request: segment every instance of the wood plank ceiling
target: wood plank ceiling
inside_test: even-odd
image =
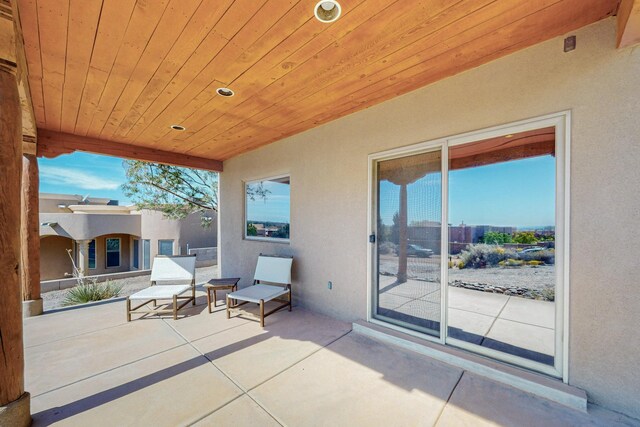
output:
[[[18,0],[32,98],[38,128],[214,159],[223,160],[384,101],[526,47],[563,34],[614,14],[619,0],[341,0],[342,16],[332,24],[323,24],[313,17],[314,0]],[[215,94],[217,87],[230,87],[236,94],[228,99]],[[170,130],[172,124],[184,125],[186,132]]]

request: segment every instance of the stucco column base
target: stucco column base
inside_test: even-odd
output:
[[[30,394],[26,391],[20,398],[4,406],[0,406],[0,426],[13,427],[26,427],[31,425],[32,421],[30,410]]]
[[[43,300],[41,298],[33,300],[23,301],[22,308],[23,306],[23,318],[37,316],[43,313]]]

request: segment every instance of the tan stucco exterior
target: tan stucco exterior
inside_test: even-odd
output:
[[[71,273],[73,268],[71,261],[67,254],[67,250],[73,249],[73,240],[66,237],[58,236],[46,236],[41,238],[40,245],[41,254],[40,259],[41,280],[45,281],[65,277],[65,273]]]
[[[294,292],[299,303],[317,311],[348,320],[365,319],[367,306],[367,267],[368,155],[384,150],[571,109],[571,235],[569,323],[569,383],[586,390],[591,401],[640,418],[640,371],[638,367],[640,308],[638,245],[631,237],[640,220],[640,101],[640,49],[615,50],[615,19],[608,19],[575,32],[578,49],[564,54],[562,38],[557,38],[352,115],[225,162],[221,177],[220,254],[222,276],[242,276],[242,286],[250,282],[259,252],[294,255]],[[243,240],[243,181],[283,174],[291,174],[291,244],[269,243]],[[326,288],[329,280],[333,282],[333,291]]]
[[[96,238],[96,269],[89,269],[86,274],[91,275],[107,274],[114,273],[123,272],[131,270],[131,236],[127,234],[109,234]],[[118,267],[106,267],[106,238],[119,238],[121,247],[120,264]]]
[[[136,211],[134,206],[117,206],[115,201],[102,198],[87,199],[85,204],[78,204],[82,200],[82,196],[42,193],[40,197],[40,234],[43,244],[41,251],[42,280],[60,279],[72,273],[72,267],[65,248],[73,248],[77,256],[79,244],[96,239],[96,269],[85,269],[85,275],[98,275],[129,271],[134,269],[132,248],[134,239],[139,239],[138,269],[143,269],[143,240],[150,240],[150,264],[158,253],[159,240],[173,240],[173,254],[187,254],[187,248],[208,248],[217,246],[216,212],[211,211],[206,214],[213,218],[213,226],[206,229],[201,228],[200,214],[193,214],[182,220],[167,219],[159,212],[146,210]],[[121,239],[121,266],[106,268],[105,239],[109,237],[117,237]],[[77,266],[82,269],[80,258],[76,257]]]

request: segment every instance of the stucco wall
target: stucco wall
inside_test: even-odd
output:
[[[96,269],[88,269],[87,275],[92,275],[105,274],[129,271],[130,269],[130,241],[131,236],[127,234],[111,234],[102,236],[96,238]],[[106,267],[106,238],[120,238],[121,242],[120,267]]]
[[[73,243],[71,239],[65,237],[55,236],[47,236],[40,239],[40,248],[41,252],[40,261],[41,280],[50,280],[65,277],[65,273],[71,274],[73,269],[71,261],[67,253],[67,249],[72,249]]]
[[[118,233],[136,235],[140,235],[141,225],[141,216],[136,214],[130,215],[93,213],[89,214],[83,213],[40,213],[40,223],[57,223],[53,226],[44,226],[40,225],[40,235],[56,235],[68,237],[77,240],[83,240],[92,239],[98,236],[113,233]]]
[[[344,319],[360,319],[366,317],[367,265],[367,200],[368,184],[367,155],[384,150],[569,109],[572,113],[571,168],[571,267],[569,383],[585,389],[592,401],[640,418],[640,370],[638,366],[640,307],[638,268],[638,244],[632,237],[640,218],[640,48],[615,50],[615,20],[611,18],[577,31],[577,50],[563,53],[563,38],[557,38],[363,111],[225,162],[221,177],[220,252],[222,276],[242,276],[242,286],[250,283],[258,253],[294,254],[294,289],[298,302],[312,309]],[[291,173],[291,241],[289,245],[242,240],[243,214],[243,181],[284,173]],[[327,280],[333,281],[333,290],[327,290]]]
[[[158,240],[174,240],[174,254],[187,254],[187,243],[189,248],[212,247],[217,246],[217,218],[215,212],[212,211],[207,214],[213,218],[213,223],[212,227],[205,229],[201,227],[200,218],[200,214],[192,214],[180,221],[165,218],[161,212],[151,211],[143,211],[142,215],[141,232],[142,238],[151,240],[151,260],[158,254]]]

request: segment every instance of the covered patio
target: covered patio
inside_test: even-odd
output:
[[[107,1],[0,0],[0,361],[0,425],[96,424],[423,425],[633,425],[640,416],[640,376],[637,359],[640,301],[637,290],[637,243],[631,238],[637,225],[638,152],[640,0],[399,1],[347,0],[336,2],[228,0]],[[567,145],[559,187],[568,209],[555,214],[566,226],[559,279],[567,283],[552,315],[532,309],[535,322],[554,320],[554,370],[521,373],[577,394],[589,411],[576,411],[459,367],[467,352],[449,347],[443,324],[439,343],[452,365],[354,332],[360,322],[371,323],[371,260],[376,236],[371,207],[371,155],[476,131],[550,118],[565,120],[553,130]],[[294,312],[274,315],[264,330],[243,319],[225,320],[223,308],[209,315],[200,292],[199,303],[182,320],[145,319],[126,324],[122,300],[43,313],[39,276],[38,157],[54,157],[79,151],[221,172],[218,258],[222,277],[243,277],[239,287],[249,286],[259,252],[294,256]],[[279,243],[247,240],[246,183],[283,176],[291,186],[291,238]],[[474,365],[498,375],[514,366],[478,357]],[[497,296],[502,314],[486,315],[488,324],[498,323],[511,300]],[[476,336],[482,341],[495,331],[487,326]],[[406,259],[406,231],[398,252]],[[445,271],[446,236],[439,268]],[[399,216],[407,223],[406,206]],[[400,312],[411,305],[392,306]],[[531,147],[519,147],[529,157]]]
[[[352,330],[352,325],[296,307],[292,312],[280,312],[270,317],[264,330],[255,322],[239,318],[226,319],[225,308],[220,306],[210,315],[207,310],[205,294],[199,289],[198,305],[187,310],[180,320],[151,318],[125,323],[123,300],[55,311],[25,320],[25,383],[32,396],[33,425],[157,425],[246,426],[357,425],[386,426],[392,425],[451,426],[523,425],[564,426],[568,425],[601,426],[632,425],[629,419],[597,407],[590,407],[588,414],[551,402],[434,359],[378,341]]]

